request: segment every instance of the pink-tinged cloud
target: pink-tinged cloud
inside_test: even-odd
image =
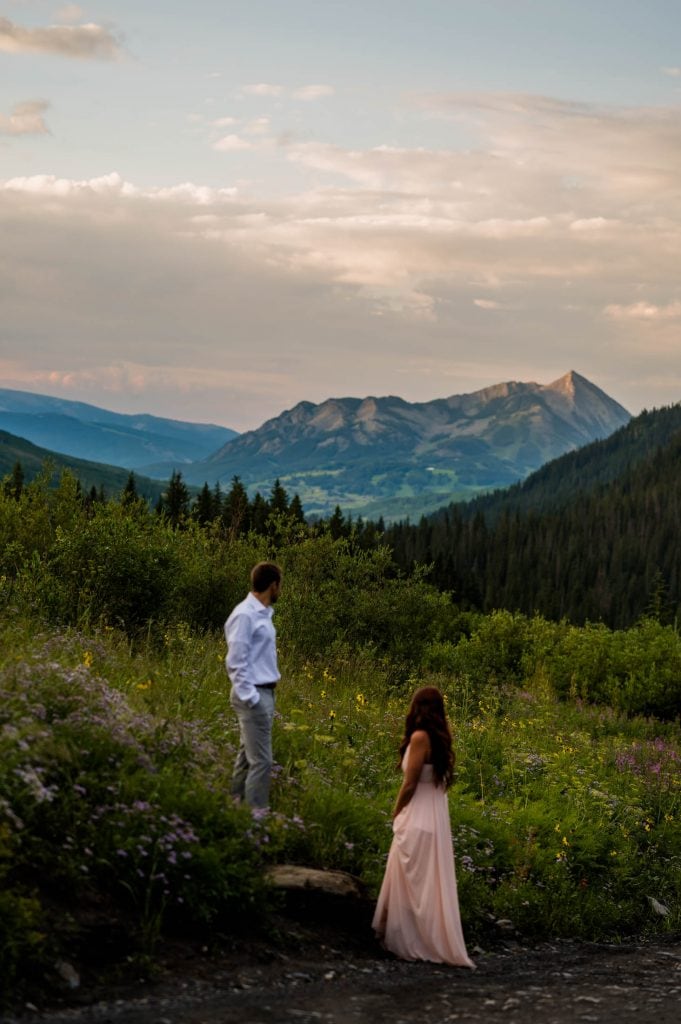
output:
[[[604,311],[607,316],[616,320],[634,320],[663,321],[681,319],[681,302],[677,301],[661,306],[643,301],[634,303],[627,305],[612,304],[607,306]]]
[[[22,135],[45,134],[50,132],[43,115],[50,105],[45,100],[33,100],[16,104],[9,115],[0,114],[0,135],[18,136]]]
[[[212,148],[221,152],[233,152],[249,150],[253,148],[253,144],[236,134],[229,134],[214,142]]]
[[[0,52],[15,54],[49,54],[75,59],[89,59],[112,60],[119,58],[122,53],[121,43],[109,30],[103,26],[92,23],[74,26],[70,25],[53,25],[45,27],[27,28],[17,25],[6,18],[0,16]]]
[[[334,95],[335,91],[332,86],[324,84],[310,84],[294,90],[292,94],[294,98],[307,102]]]
[[[284,91],[284,87],[278,84],[264,83],[255,83],[246,85],[241,88],[241,92],[246,95],[265,97],[278,97],[282,95]]]

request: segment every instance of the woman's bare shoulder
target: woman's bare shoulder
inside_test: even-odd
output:
[[[410,738],[410,745],[415,754],[420,754],[426,762],[431,757],[431,742],[430,737],[427,731],[418,729],[413,732]]]
[[[411,734],[410,743],[414,744],[417,746],[428,746],[430,743],[430,738],[428,732],[425,730],[417,729]]]

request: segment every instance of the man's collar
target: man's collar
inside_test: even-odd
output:
[[[270,615],[274,612],[272,606],[266,606],[251,592],[249,592],[246,599],[249,603],[256,611]]]

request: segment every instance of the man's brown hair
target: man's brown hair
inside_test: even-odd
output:
[[[256,593],[262,593],[266,591],[272,583],[280,583],[282,575],[281,570],[275,563],[269,562],[261,562],[254,566],[251,572],[251,578],[252,590]]]

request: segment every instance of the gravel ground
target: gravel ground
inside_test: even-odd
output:
[[[475,972],[429,964],[400,962],[379,951],[360,928],[354,936],[324,928],[291,926],[289,931],[278,929],[276,942],[245,943],[219,955],[185,950],[168,951],[161,972],[153,982],[138,980],[114,987],[73,991],[69,1004],[40,1009],[29,1004],[20,1012],[5,1018],[5,1024],[228,1024],[409,1024],[451,1021],[517,1024],[634,1024],[681,1024],[681,942],[611,945],[565,942],[529,947],[513,941],[499,942],[491,951],[473,951],[478,968]]]

